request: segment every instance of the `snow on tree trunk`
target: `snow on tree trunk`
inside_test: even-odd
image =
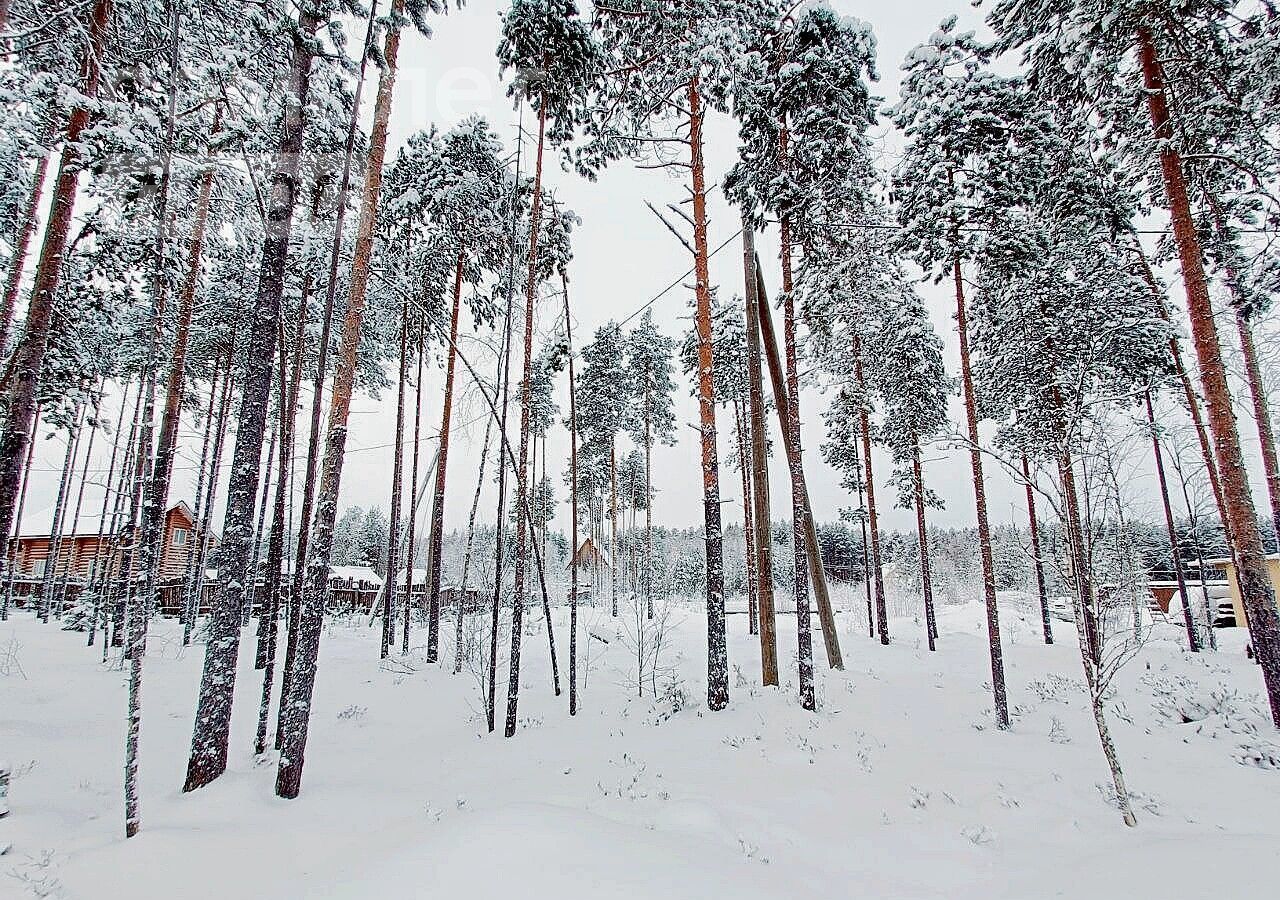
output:
[[[7,419],[0,441],[0,561],[8,559],[8,541],[14,527],[15,504],[28,443],[34,439],[33,426],[38,404],[39,384],[78,188],[80,165],[79,142],[91,119],[90,107],[99,89],[104,39],[112,7],[111,0],[95,0],[88,26],[88,43],[82,55],[79,92],[89,103],[77,103],[69,115],[62,151],[52,193],[50,209],[23,332],[13,353],[12,366],[14,374],[6,403]]]
[[[294,603],[299,607],[296,652],[289,670],[287,694],[282,694],[280,757],[275,794],[286,799],[296,798],[300,790],[328,580],[351,401],[354,387],[361,326],[363,319],[396,73],[400,38],[399,17],[403,16],[405,0],[392,0],[393,25],[387,32],[375,105],[362,203],[350,279],[350,293],[344,320],[331,399],[324,461],[302,594]]]
[[[569,703],[570,716],[576,715],[578,706],[577,687],[578,562],[576,556],[578,549],[578,462],[576,388],[572,334],[572,320],[569,297],[569,281],[566,272],[561,271],[564,312],[566,352],[568,369],[570,460],[570,502],[571,522],[570,569]]]

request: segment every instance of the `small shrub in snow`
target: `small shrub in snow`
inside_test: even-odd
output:
[[[337,716],[339,720],[354,721],[362,719],[368,714],[368,708],[364,706],[353,704],[340,711]]]
[[[1268,770],[1280,770],[1280,746],[1260,738],[1240,744],[1234,749],[1233,756],[1240,765],[1251,766]]]

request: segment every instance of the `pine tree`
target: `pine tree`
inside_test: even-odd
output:
[[[1158,162],[1159,180],[1149,179],[1147,195],[1169,212],[1222,489],[1252,641],[1267,690],[1273,721],[1280,728],[1280,610],[1265,566],[1263,546],[1242,455],[1204,263],[1204,248],[1194,220],[1187,157],[1224,153],[1254,178],[1275,171],[1275,150],[1262,150],[1247,102],[1257,97],[1257,84],[1238,95],[1230,89],[1242,64],[1251,70],[1259,57],[1239,54],[1240,35],[1268,33],[1229,6],[1195,4],[1168,11],[1137,0],[1112,3],[1095,0],[1032,4],[1003,0],[991,10],[990,20],[1006,47],[1020,49],[1049,100],[1076,108],[1094,106],[1136,171],[1153,171]],[[1148,115],[1145,122],[1125,108],[1132,98],[1145,98]],[[1065,30],[1080,37],[1065,47],[1056,37]],[[1170,52],[1173,47],[1191,47],[1193,52]],[[1260,20],[1271,14],[1255,12]]]
[[[978,430],[978,403],[974,388],[963,269],[976,253],[974,226],[980,226],[982,216],[1001,202],[999,174],[1007,164],[1016,123],[1031,119],[1018,79],[997,75],[984,68],[987,49],[970,34],[957,32],[954,17],[946,20],[926,44],[912,50],[904,64],[905,77],[893,117],[909,143],[895,174],[894,187],[902,246],[924,270],[940,280],[950,275],[954,287],[960,347],[961,388],[965,405],[991,663],[993,695],[998,728],[1007,729],[1009,725],[990,530]]]

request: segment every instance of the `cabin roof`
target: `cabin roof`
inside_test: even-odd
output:
[[[18,530],[17,539],[33,539],[48,538],[52,529],[54,508],[52,504],[42,509],[24,514]],[[91,511],[83,508],[77,521],[75,534],[62,534],[63,539],[74,538],[95,538],[99,536],[102,521],[100,505],[98,511]],[[187,520],[194,524],[195,520],[194,512],[185,501],[179,500],[166,508],[166,517],[179,510]],[[217,534],[210,535],[217,541]]]

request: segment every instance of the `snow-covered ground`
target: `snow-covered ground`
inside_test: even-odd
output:
[[[34,623],[25,612],[0,627],[0,754],[13,768],[9,818],[0,821],[0,895],[145,900],[263,898],[711,898],[1130,898],[1264,897],[1280,885],[1280,769],[1280,740],[1263,714],[1258,673],[1242,653],[1240,632],[1221,632],[1222,651],[1194,656],[1181,649],[1176,627],[1163,628],[1121,675],[1109,710],[1140,823],[1131,831],[1108,801],[1108,777],[1080,682],[1080,664],[1069,624],[1056,622],[1061,643],[1047,648],[1013,597],[1003,611],[1013,731],[994,730],[982,612],[977,604],[943,608],[938,653],[926,651],[917,621],[895,619],[891,646],[871,642],[852,618],[844,620],[845,673],[827,671],[818,642],[820,710],[805,714],[794,701],[794,675],[779,691],[758,688],[758,653],[743,616],[731,616],[732,705],[718,714],[705,710],[702,613],[693,607],[675,612],[664,659],[680,676],[658,682],[665,699],[634,697],[630,653],[617,621],[588,612],[592,662],[576,719],[553,693],[542,631],[526,639],[520,728],[515,739],[486,734],[475,680],[411,657],[379,662],[375,630],[356,622],[332,625],[324,641],[302,796],[291,802],[273,796],[274,759],[254,760],[251,749],[260,678],[243,655],[228,774],[189,796],[180,792],[203,652],[181,648],[173,623],[156,624],[145,666],[141,835],[124,841],[121,809],[125,695],[124,675],[83,646],[83,636]],[[786,671],[794,670],[794,617],[781,616],[779,640]],[[557,621],[563,675],[566,623]]]

